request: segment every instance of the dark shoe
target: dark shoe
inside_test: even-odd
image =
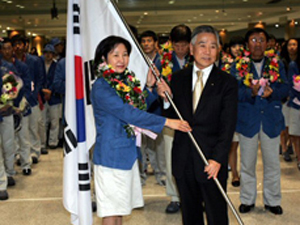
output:
[[[51,145],[49,145],[48,148],[53,150],[57,148],[57,146]]]
[[[92,212],[96,212],[97,210],[97,205],[95,201],[92,201]]]
[[[21,161],[22,160],[18,159],[16,161],[17,166],[21,166]]]
[[[240,185],[240,180],[234,180],[236,181],[232,181],[231,183],[233,187],[239,187]]]
[[[239,212],[242,213],[246,213],[250,212],[252,208],[254,208],[255,205],[254,204],[250,205],[241,204],[239,207]]]
[[[162,179],[163,180],[159,180],[158,183],[159,185],[165,187],[166,185],[166,181]]]
[[[276,215],[280,215],[284,212],[283,211],[281,206],[271,206],[265,205],[265,209]]]
[[[8,194],[6,190],[2,190],[4,191],[0,191],[0,200],[2,200],[3,201],[8,199],[9,198]]]
[[[294,153],[292,145],[290,147],[289,145],[287,151],[289,154],[293,154]]]
[[[13,177],[12,176],[8,176],[7,179],[7,185],[8,187],[13,186],[15,185],[15,181]]]
[[[45,148],[41,148],[41,154],[46,155],[44,154],[48,154],[48,150]]]
[[[30,157],[32,158],[32,162],[33,164],[37,164],[38,162],[38,158],[35,156]]]
[[[283,153],[283,157],[286,162],[291,162],[292,160],[292,159],[289,153],[287,152],[289,151],[287,151]]]
[[[175,213],[179,211],[180,209],[180,203],[178,202],[170,202],[165,211],[167,213]]]
[[[23,175],[27,176],[31,174],[31,169],[29,168],[25,168],[27,169],[23,169],[22,173],[23,171]]]

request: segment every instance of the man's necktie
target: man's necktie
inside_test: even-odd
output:
[[[198,77],[194,88],[193,95],[193,111],[195,112],[201,95],[203,88],[203,71],[201,70],[199,70],[195,73],[197,73],[197,77]]]

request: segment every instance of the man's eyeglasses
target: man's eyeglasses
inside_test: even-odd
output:
[[[253,38],[250,40],[254,43],[262,43],[266,41],[264,38],[256,39],[258,38]]]

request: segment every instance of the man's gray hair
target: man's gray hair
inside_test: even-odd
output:
[[[219,48],[220,44],[220,40],[219,38],[220,38],[217,30],[213,27],[209,25],[202,25],[197,27],[193,30],[192,34],[191,39],[192,37],[191,41],[192,45],[195,45],[197,37],[198,34],[203,33],[211,33],[215,35],[217,40],[217,44]]]

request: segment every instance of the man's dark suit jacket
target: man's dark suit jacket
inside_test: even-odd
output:
[[[192,133],[207,159],[215,160],[221,164],[221,168],[218,176],[219,180],[227,179],[228,166],[228,156],[232,139],[236,124],[237,114],[238,92],[238,87],[236,79],[232,76],[222,71],[214,65],[203,90],[195,113],[193,113],[192,100],[192,74],[193,66],[190,66],[173,74],[171,82],[171,86],[174,102],[182,116],[190,125],[192,129]],[[192,158],[195,171],[196,178],[198,182],[207,182],[207,175],[204,171],[204,164],[199,154],[187,134],[176,130],[173,144],[172,153],[172,170],[175,178],[181,178],[185,167]],[[166,112],[168,116],[175,118],[177,117],[171,106]]]

